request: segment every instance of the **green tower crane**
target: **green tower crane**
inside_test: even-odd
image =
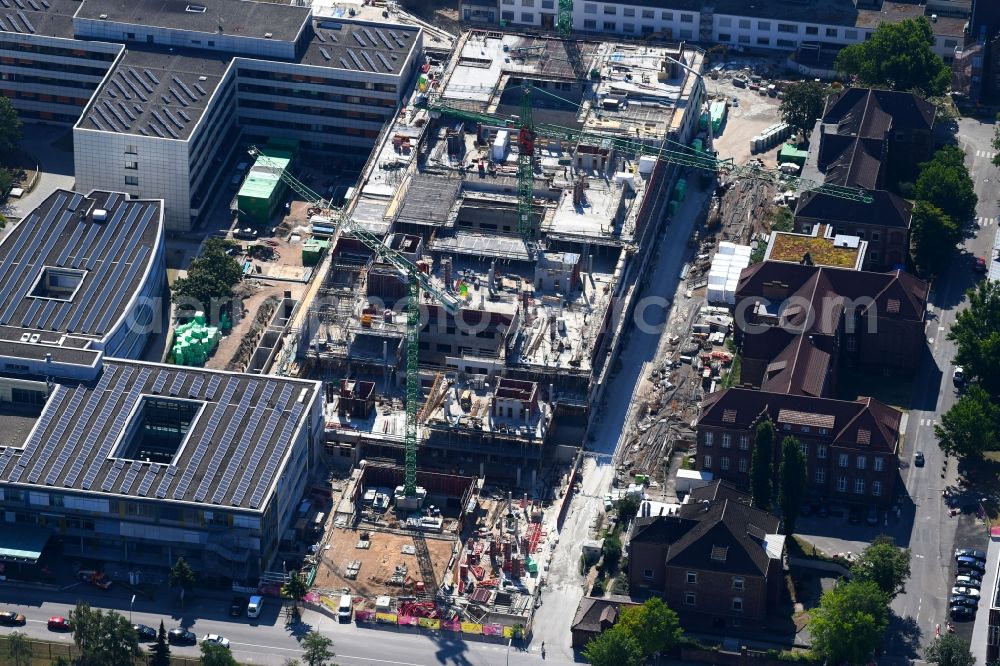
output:
[[[573,0],[559,0],[558,5],[557,26],[558,34],[563,38],[569,38],[572,32],[572,22]]]
[[[455,315],[459,310],[459,299],[448,292],[450,285],[446,285],[443,290],[434,285],[426,274],[404,256],[387,245],[384,240],[351,220],[349,216],[333,208],[329,202],[295,177],[286,169],[271,161],[256,147],[251,147],[248,152],[260,162],[278,170],[280,179],[306,201],[319,208],[333,211],[335,229],[343,233],[348,233],[359,240],[375,254],[375,258],[393,266],[405,277],[408,285],[405,338],[406,344],[406,410],[404,439],[405,451],[404,497],[412,498],[416,497],[416,462],[418,447],[418,429],[417,414],[420,389],[418,371],[420,313],[419,309],[421,289],[428,293],[450,314]]]

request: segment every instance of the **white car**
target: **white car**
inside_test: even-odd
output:
[[[973,588],[978,589],[982,583],[979,580],[966,575],[959,575],[956,577],[955,584],[958,586],[969,588]]]
[[[980,599],[980,591],[977,589],[969,587],[962,586],[960,587],[953,587],[951,591],[951,595],[963,595],[972,598]]]
[[[202,643],[216,643],[226,648],[230,648],[230,641],[224,637],[220,635],[214,634],[206,634],[202,639]]]

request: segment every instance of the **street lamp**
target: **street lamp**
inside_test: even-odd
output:
[[[134,603],[136,599],[136,595],[134,593],[131,598],[130,605],[130,612],[129,619],[130,625],[132,622],[132,614]]]

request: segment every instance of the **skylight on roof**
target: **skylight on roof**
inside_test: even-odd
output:
[[[207,9],[206,6],[197,4],[190,4],[186,6],[185,11],[192,13],[205,13]]]

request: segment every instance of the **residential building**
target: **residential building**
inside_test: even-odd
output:
[[[626,596],[613,595],[599,598],[587,596],[581,600],[571,626],[572,647],[577,650],[582,650],[588,642],[613,626],[618,620],[622,611],[630,607],[635,607],[640,605]]]
[[[779,518],[750,505],[748,496],[727,489],[723,497],[686,502],[669,515],[639,516],[634,520],[627,537],[629,587],[633,597],[654,594],[662,596],[669,607],[677,612],[685,629],[750,629],[763,626],[769,613],[780,600],[784,582],[784,536],[779,533]]]
[[[136,196],[164,199],[167,231],[187,231],[200,216],[224,174],[218,167],[240,143],[276,137],[297,141],[305,151],[366,157],[387,122],[393,118],[416,73],[422,50],[422,29],[410,26],[346,19],[328,20],[314,17],[310,8],[285,4],[218,0],[210,6],[143,0],[125,3],[118,0],[56,0],[26,8],[0,24],[0,89],[26,118],[74,125],[75,170],[78,188],[120,190]]]
[[[904,272],[875,273],[839,268],[771,261],[766,261],[743,270],[736,292],[737,321],[742,321],[737,331],[738,344],[755,348],[766,344],[755,340],[776,327],[791,340],[805,335],[814,344],[841,359],[841,363],[875,372],[910,376],[919,365],[926,342],[924,331],[926,325],[928,284]]]
[[[769,419],[775,427],[774,470],[780,466],[781,441],[788,435],[798,439],[805,455],[808,481],[807,495],[812,498],[885,507],[891,505],[898,472],[898,458],[901,442],[901,413],[871,397],[849,401],[744,388],[730,388],[706,396],[697,428],[697,470],[707,471],[744,489],[750,488],[749,461],[752,455],[756,429],[759,423]]]
[[[130,198],[119,192],[94,191],[87,195],[58,189],[0,241],[0,273],[7,287],[0,297],[0,438],[0,561],[55,567],[57,556],[120,563],[123,570],[163,575],[181,555],[206,579],[255,582],[275,566],[283,537],[293,522],[301,495],[322,448],[323,418],[320,382],[222,372],[140,361],[150,336],[161,328],[165,288],[163,201]],[[10,553],[14,541],[21,552]]]

